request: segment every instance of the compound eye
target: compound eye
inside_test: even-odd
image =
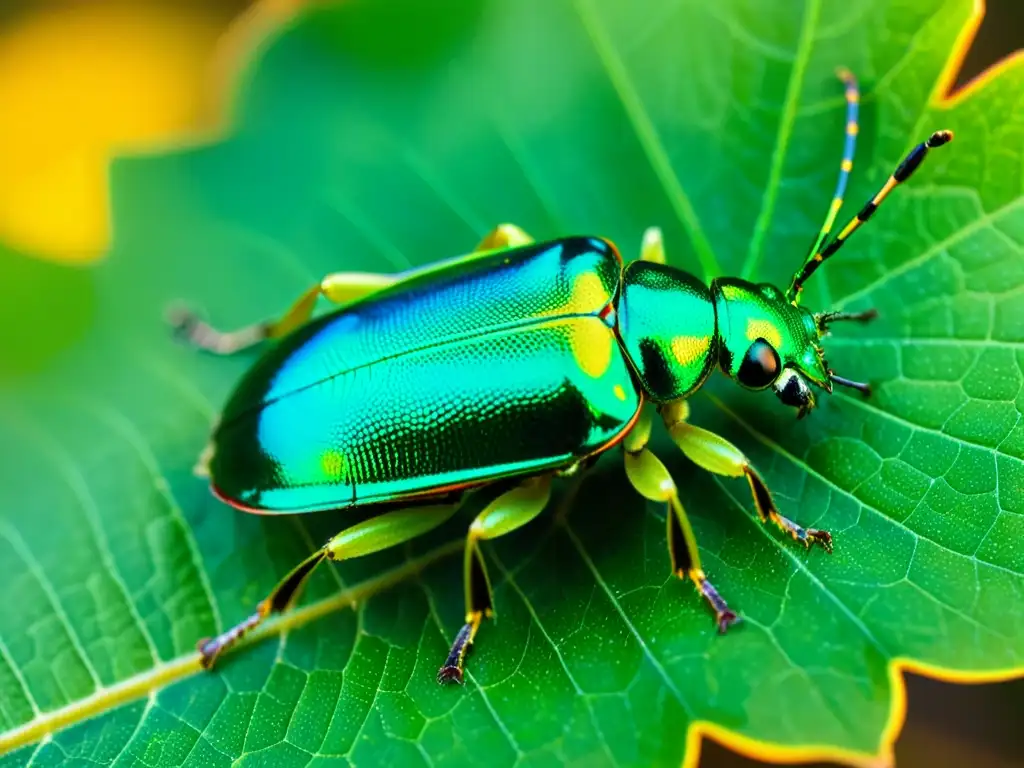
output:
[[[781,363],[778,353],[764,338],[757,338],[747,350],[736,377],[741,385],[750,389],[762,389],[772,384],[778,376],[781,369]]]

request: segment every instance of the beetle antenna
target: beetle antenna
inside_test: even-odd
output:
[[[811,260],[828,236],[841,208],[845,192],[852,169],[858,130],[859,88],[856,78],[848,68],[840,67],[835,73],[845,86],[844,93],[846,101],[846,133],[842,160],[840,164],[840,171],[830,207],[823,224],[806,257],[805,261]]]
[[[838,311],[815,314],[814,317],[815,322],[820,332],[825,332],[828,325],[835,322],[852,321],[866,323],[878,317],[878,311],[874,308],[859,312],[842,312]]]
[[[785,296],[796,305],[804,284],[823,262],[836,253],[851,234],[867,221],[881,203],[895,187],[908,179],[921,164],[930,149],[942,146],[952,140],[954,134],[948,130],[935,131],[925,142],[917,145],[908,153],[875,196],[868,201],[857,215],[825,246],[820,248],[804,264],[800,271],[795,275]]]
[[[801,269],[795,274],[785,296],[796,306],[804,284],[823,262],[836,253],[853,232],[865,223],[894,188],[911,177],[924,160],[930,150],[948,143],[953,139],[953,131],[945,130],[936,131],[925,141],[917,145],[906,155],[881,188],[830,242],[824,243],[842,203],[842,197],[852,165],[853,140],[859,129],[856,121],[858,93],[855,78],[846,70],[839,70],[839,76],[846,84],[847,110],[846,143],[839,181],[826,221]]]
[[[865,397],[870,397],[872,393],[871,388],[869,384],[850,380],[836,375],[830,372],[829,376],[833,383],[846,387],[858,390]]]

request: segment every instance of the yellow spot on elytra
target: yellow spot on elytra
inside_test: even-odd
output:
[[[626,401],[626,393],[624,389],[620,384],[616,384],[613,388],[613,391],[616,397],[621,401]]]
[[[781,335],[777,327],[771,322],[767,320],[750,319],[747,324],[746,335],[748,340],[752,342],[759,338],[763,338],[777,350],[782,346],[782,342]]]
[[[859,102],[859,92],[855,89],[850,89],[847,93],[847,97],[848,101],[855,104]]]
[[[684,335],[673,338],[671,342],[671,349],[674,357],[680,365],[687,366],[695,362],[705,355],[710,347],[710,336],[688,336]]]
[[[339,478],[343,477],[345,473],[346,461],[344,454],[340,451],[336,449],[327,449],[321,454],[320,461],[321,469],[328,477],[335,478]]]
[[[859,128],[857,123],[851,120],[847,125],[846,129],[846,133],[851,136],[855,136],[858,134]]]
[[[572,354],[581,371],[594,378],[599,378],[605,374],[611,362],[614,344],[613,331],[595,318],[575,322],[567,327]]]
[[[596,273],[587,271],[578,274],[573,283],[570,310],[584,312],[592,311],[604,307],[612,297]]]
[[[845,172],[851,172],[853,165],[852,160],[848,159],[844,159],[841,164],[841,169]]]
[[[538,316],[556,317],[574,314],[585,314],[597,311],[605,307],[611,299],[611,294],[595,272],[582,272],[575,276],[568,295],[565,300],[559,304],[550,307]]]

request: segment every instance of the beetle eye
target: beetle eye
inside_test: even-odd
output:
[[[757,338],[747,350],[736,377],[741,385],[750,389],[762,389],[773,383],[779,374],[781,366],[779,355],[771,345],[763,338]]]

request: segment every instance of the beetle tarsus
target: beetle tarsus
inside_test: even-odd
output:
[[[810,528],[805,530],[806,536],[804,543],[809,548],[814,543],[819,543],[828,554],[832,554],[833,550],[832,536],[828,531],[819,529]]]
[[[237,642],[248,632],[264,620],[269,613],[269,604],[265,601],[260,604],[257,611],[238,624],[213,638],[206,638],[199,641],[197,648],[200,654],[200,664],[204,669],[209,670],[213,667],[218,657]]]
[[[777,513],[772,518],[780,528],[791,535],[797,541],[804,544],[808,550],[814,544],[819,544],[830,555],[833,551],[833,543],[832,536],[827,530],[812,528],[805,529],[791,520]]]
[[[465,657],[478,629],[483,615],[479,612],[470,615],[467,620],[456,636],[444,665],[439,670],[436,678],[439,685],[454,681],[460,685],[464,684],[463,670]]]
[[[229,332],[220,331],[201,319],[198,314],[184,306],[176,305],[167,310],[166,318],[171,327],[174,336],[185,343],[204,351],[220,355],[230,355],[257,345],[268,338],[270,327],[265,323],[259,323]]]
[[[740,617],[730,608],[725,600],[704,574],[703,571],[695,569],[689,574],[691,579],[696,585],[698,590],[715,612],[715,623],[719,634],[725,634],[730,626],[741,621]]]
[[[445,684],[449,682],[455,682],[460,685],[464,685],[463,670],[456,666],[445,664],[439,671],[437,675],[437,682],[441,684]]]
[[[719,634],[725,634],[730,626],[739,622],[740,618],[735,612],[730,609],[726,609],[717,613],[715,619]]]

